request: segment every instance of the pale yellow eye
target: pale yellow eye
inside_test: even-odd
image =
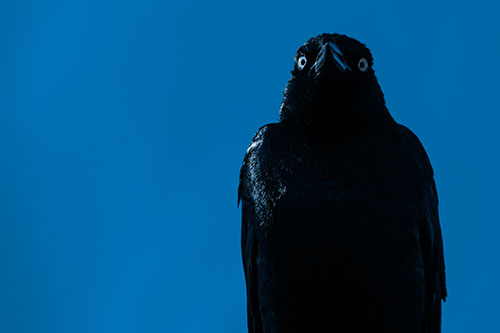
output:
[[[297,63],[297,67],[300,71],[301,70],[306,66],[307,62],[306,56],[302,55],[298,58]]]
[[[365,72],[367,71],[369,66],[368,67],[368,62],[365,58],[361,58],[358,63],[358,67],[360,71]]]

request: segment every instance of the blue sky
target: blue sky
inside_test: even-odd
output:
[[[500,156],[498,80],[500,76],[499,6],[493,2],[421,1],[417,2],[323,1],[180,2],[150,1],[3,1],[0,9],[0,332],[245,332],[246,326],[244,281],[240,255],[240,211],[235,207],[239,168],[248,143],[259,126],[277,120],[283,90],[288,79],[296,49],[310,37],[323,32],[341,32],[361,40],[370,47],[375,59],[375,69],[392,115],[415,132],[426,147],[436,173],[448,276],[449,299],[444,307],[443,332],[499,332],[497,318],[500,293],[500,215],[498,211]]]

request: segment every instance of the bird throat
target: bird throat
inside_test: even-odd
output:
[[[360,103],[339,103],[337,99],[337,102],[326,102],[322,101],[318,103],[311,101],[307,107],[298,108],[300,105],[294,105],[297,109],[288,109],[286,104],[282,105],[280,113],[281,124],[308,133],[315,136],[326,137],[352,136],[372,129],[385,127],[394,121],[383,103],[372,103],[369,107]]]

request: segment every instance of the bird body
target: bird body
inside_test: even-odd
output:
[[[363,100],[353,102],[355,96],[339,97],[329,91],[321,92],[325,87],[347,89],[337,83],[343,76],[310,81],[306,97],[295,92],[296,86],[305,87],[304,82],[296,82],[300,74],[294,73],[285,93],[280,122],[262,126],[248,148],[241,171],[239,193],[242,204],[242,249],[247,288],[248,332],[440,332],[441,299],[446,296],[441,236],[437,208],[437,197],[431,165],[420,142],[409,129],[396,123],[387,111],[378,85],[364,91]],[[325,52],[341,63],[335,71],[354,67],[342,46],[347,49],[352,39],[337,34],[317,36],[315,41],[322,49],[315,54],[316,61],[310,68],[310,76],[322,70],[316,66]],[[334,102],[327,101],[333,94]],[[354,79],[351,84],[360,84]]]

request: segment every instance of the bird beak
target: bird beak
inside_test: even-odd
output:
[[[347,64],[343,55],[335,43],[329,42],[323,46],[318,55],[317,59],[315,63],[312,67],[315,71],[317,75],[327,67],[334,65],[341,73],[345,73],[346,70],[352,70]]]

